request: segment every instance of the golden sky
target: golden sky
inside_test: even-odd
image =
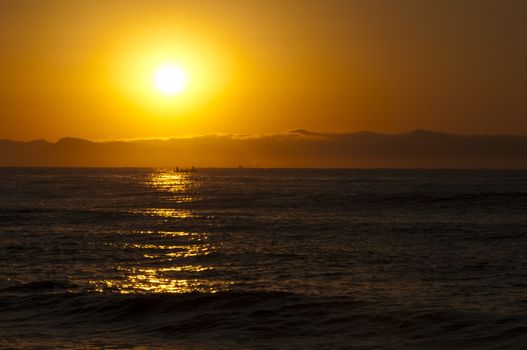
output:
[[[478,0],[248,1],[205,0],[201,1],[135,0],[50,1],[8,0],[0,2],[0,138],[20,140],[41,139],[55,140],[67,135],[95,140],[182,136],[215,133],[256,134],[279,132],[299,128],[337,132],[360,130],[399,132],[418,128],[461,133],[527,133],[527,106],[525,102],[527,49],[527,2],[520,0]],[[188,80],[185,91],[173,96],[163,95],[152,86],[156,68],[173,63],[185,71]]]

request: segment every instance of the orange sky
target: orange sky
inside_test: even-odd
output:
[[[0,138],[21,140],[40,139],[56,140],[67,135],[95,140],[177,136],[213,133],[262,134],[299,128],[330,131],[374,130],[384,132],[397,132],[419,128],[462,133],[527,133],[527,107],[525,100],[527,73],[527,23],[524,19],[527,2],[519,0],[497,1],[489,0],[247,1],[156,1],[35,1],[0,1]],[[157,94],[150,81],[155,68],[168,61],[177,63],[187,71],[189,79],[188,89],[180,95],[168,98]]]

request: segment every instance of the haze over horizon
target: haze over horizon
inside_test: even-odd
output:
[[[72,139],[86,141],[93,143],[124,142],[149,141],[164,141],[201,138],[206,137],[222,137],[246,139],[249,138],[264,138],[292,134],[336,136],[341,135],[364,134],[381,135],[392,136],[416,133],[457,136],[464,137],[490,137],[494,136],[501,137],[527,137],[527,133],[463,133],[447,132],[435,130],[417,128],[398,132],[383,132],[372,130],[359,130],[337,131],[315,130],[309,130],[302,128],[297,128],[286,131],[250,134],[236,133],[213,133],[178,135],[174,136],[158,137],[116,138],[93,139],[81,137],[74,135],[66,135],[53,139],[38,138],[25,140],[5,138],[0,138],[0,141],[9,141],[27,143],[38,141],[44,141],[50,143],[58,143],[64,140],[70,140]]]
[[[256,136],[246,135],[224,135],[212,134],[185,138],[120,140],[97,142],[75,138],[63,138],[54,143],[41,140],[22,142],[0,140],[0,166],[109,167],[175,167],[179,166],[218,167],[232,167],[355,168],[450,168],[527,169],[527,136],[515,135],[459,135],[419,130],[397,134],[385,134],[369,132],[341,133],[324,133],[298,129],[288,132]]]

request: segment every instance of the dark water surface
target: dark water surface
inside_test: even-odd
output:
[[[508,171],[326,170],[205,169],[191,174],[151,169],[0,169],[0,348],[171,349],[527,349],[527,172]]]

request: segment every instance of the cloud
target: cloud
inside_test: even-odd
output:
[[[298,129],[289,132],[265,135],[208,135],[164,140],[152,139],[125,141],[93,142],[74,138],[65,138],[53,143],[40,140],[30,142],[0,141],[0,166],[111,166],[168,167],[196,165],[202,167],[357,167],[464,168],[527,168],[527,137],[510,135],[457,135],[420,130],[399,134],[384,134],[365,131],[349,133],[325,133]]]

